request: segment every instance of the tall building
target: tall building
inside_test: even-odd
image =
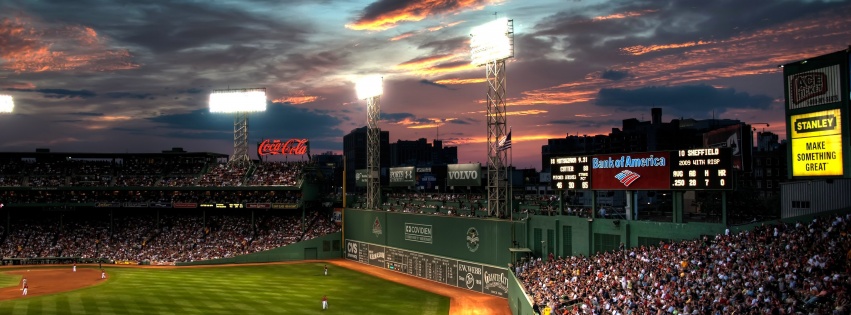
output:
[[[355,187],[355,171],[359,169],[367,169],[367,126],[352,130],[349,134],[343,136],[343,152],[346,164],[346,187],[353,190]],[[380,133],[380,164],[381,168],[387,168],[390,164],[390,155],[389,132],[381,130]]]
[[[427,166],[453,164],[457,163],[457,147],[443,147],[443,142],[440,140],[435,140],[430,145],[425,138],[421,138],[413,141],[405,140],[399,140],[395,143],[390,143],[390,166],[394,167],[399,166]]]
[[[584,136],[574,135],[569,135],[562,139],[548,139],[548,144],[542,147],[542,172],[549,172],[551,157],[570,155],[585,155],[636,152],[663,151],[703,147],[704,143],[703,134],[716,129],[741,124],[739,120],[717,119],[698,120],[692,119],[675,119],[668,123],[662,122],[662,108],[651,108],[651,121],[642,121],[636,118],[623,119],[621,128],[615,128],[607,135]]]

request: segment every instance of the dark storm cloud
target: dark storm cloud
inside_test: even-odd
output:
[[[628,77],[629,75],[630,74],[626,71],[610,70],[606,70],[601,74],[601,78],[614,81],[618,81]]]
[[[455,90],[455,89],[443,84],[436,83],[436,82],[424,79],[423,79],[419,82],[425,85],[433,86],[450,90]]]
[[[716,88],[706,85],[685,85],[683,86],[664,87],[656,86],[646,87],[632,90],[613,88],[605,88],[600,90],[597,96],[596,104],[601,106],[614,107],[625,109],[636,108],[645,109],[649,107],[664,107],[686,112],[705,112],[713,110],[725,110],[737,108],[762,109],[768,109],[772,102],[772,98],[764,95],[753,95],[730,88]]]
[[[201,47],[211,44],[226,45],[233,43],[257,43],[270,36],[280,42],[301,41],[305,33],[305,26],[296,19],[276,19],[271,15],[243,9],[253,7],[250,1],[237,6],[231,3],[188,1],[124,2],[120,5],[103,5],[102,1],[87,0],[77,1],[58,1],[54,0],[28,5],[29,10],[47,18],[52,18],[94,27],[125,43],[133,43],[154,52],[161,53]],[[266,3],[269,9],[279,9]],[[282,7],[286,4],[276,3]]]
[[[569,119],[553,120],[549,122],[550,124],[561,125],[568,125],[573,126],[579,128],[594,128],[607,127],[612,126],[613,127],[622,125],[622,120],[614,120],[610,119],[602,120],[595,120],[588,118],[590,119]]]
[[[410,113],[386,113],[382,112],[380,115],[380,119],[383,120],[393,123],[406,120],[410,120],[412,121],[417,120],[416,116]]]
[[[95,117],[100,117],[104,116],[104,113],[92,112],[75,112],[73,113],[68,114],[71,115],[80,116]]]
[[[110,98],[114,98],[118,99],[122,98],[137,99],[151,99],[151,100],[155,99],[154,95],[149,93],[124,92],[109,92],[104,94]]]
[[[331,115],[321,114],[302,108],[280,103],[270,103],[265,112],[249,114],[249,136],[251,141],[261,137],[275,138],[280,137],[318,138],[339,137],[343,134],[337,127],[341,120]],[[233,114],[211,114],[208,109],[199,109],[188,113],[165,115],[149,118],[149,121],[162,124],[166,128],[170,128],[167,132],[171,136],[179,138],[200,139],[221,139],[222,133],[232,133],[233,121]]]
[[[587,64],[604,66],[614,60],[623,60],[625,54],[620,48],[636,45],[664,45],[700,41],[719,41],[762,29],[768,29],[824,11],[849,6],[841,1],[790,1],[758,0],[745,3],[735,0],[704,1],[700,0],[670,0],[666,1],[607,1],[580,11],[561,11],[538,21],[527,36],[545,40],[554,45],[561,46],[566,57],[580,59]],[[537,55],[551,51],[530,49],[522,45],[524,54]],[[660,53],[649,53],[641,58],[649,58]]]
[[[11,91],[33,93],[40,93],[46,98],[82,98],[84,99],[94,97],[97,95],[96,93],[88,90],[80,90],[58,89],[21,89],[11,88],[6,90]]]
[[[470,125],[477,122],[475,119],[468,118],[465,118],[461,119],[456,119],[447,121],[447,123],[451,124],[464,125]]]

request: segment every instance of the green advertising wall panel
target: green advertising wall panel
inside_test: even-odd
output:
[[[528,221],[528,239],[532,241],[527,245],[536,257],[546,257],[547,251],[551,251],[556,256],[567,256],[588,255],[618,247],[620,242],[624,242],[627,248],[639,245],[639,238],[675,240],[696,239],[703,235],[713,235],[723,233],[725,228],[722,224],[693,222],[689,223],[677,223],[598,219],[590,220],[586,218],[571,216],[554,216],[532,215]],[[548,237],[552,233],[556,233],[553,238]],[[571,233],[567,237],[564,233]]]
[[[346,209],[344,216],[344,238],[419,252],[504,267],[513,259],[509,250],[515,240],[521,245],[526,243],[523,223],[500,220],[405,213],[375,211],[355,209]]]

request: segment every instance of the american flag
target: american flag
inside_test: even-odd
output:
[[[499,151],[503,151],[512,147],[511,138],[511,131],[509,131],[509,133],[501,138],[498,142],[498,146],[497,150]]]

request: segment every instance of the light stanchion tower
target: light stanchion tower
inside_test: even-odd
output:
[[[507,125],[505,95],[506,91],[506,86],[505,60],[514,56],[513,29],[513,21],[505,18],[500,18],[473,28],[470,35],[472,65],[486,67],[486,80],[488,84],[486,117],[487,125],[488,168],[487,177],[488,202],[487,207],[489,215],[495,215],[508,214],[510,198],[510,185],[507,174],[508,148],[503,145],[506,139],[510,139]]]
[[[250,163],[250,159],[248,153],[248,116],[249,112],[261,112],[266,110],[266,92],[265,88],[246,88],[242,89],[233,89],[215,90],[210,94],[209,107],[211,113],[234,113],[234,149],[233,154],[229,160],[229,164],[239,167],[247,167]]]
[[[8,114],[13,112],[14,106],[14,102],[12,96],[8,95],[0,95],[0,114],[4,114],[4,113]]]
[[[367,185],[367,196],[366,209],[378,209],[380,204],[381,197],[380,190],[380,131],[378,124],[380,113],[380,97],[383,92],[383,79],[379,76],[371,76],[363,78],[356,83],[356,91],[359,99],[366,99],[367,103],[367,170],[368,174]]]

